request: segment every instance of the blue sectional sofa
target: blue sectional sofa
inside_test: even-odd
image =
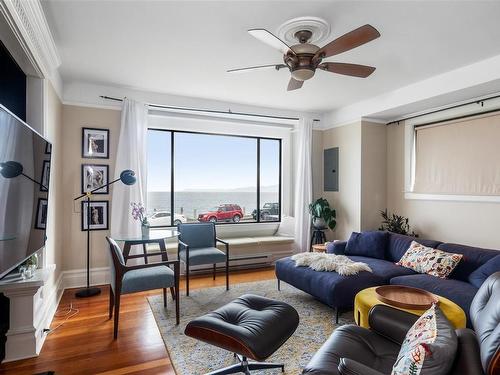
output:
[[[352,260],[367,263],[372,269],[372,273],[364,271],[354,276],[341,276],[334,272],[319,272],[306,267],[296,267],[294,261],[289,257],[281,259],[276,262],[276,275],[278,279],[310,294],[322,302],[335,309],[338,322],[338,310],[343,309],[351,309],[357,292],[369,287],[387,284],[403,285],[421,288],[445,297],[457,303],[465,312],[469,323],[469,310],[471,302],[479,287],[489,274],[500,270],[500,251],[492,250],[417,238],[386,232],[375,232],[353,233],[349,241],[338,241],[327,246],[327,253],[345,254]],[[440,278],[425,274],[421,274],[395,264],[399,260],[409,247],[412,241],[417,241],[423,245],[439,249],[448,252],[463,254],[463,258],[447,279]],[[357,237],[358,241],[352,245],[353,237]],[[483,276],[481,270],[486,272]]]

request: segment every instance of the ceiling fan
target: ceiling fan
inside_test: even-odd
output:
[[[308,42],[312,36],[311,30],[299,30],[293,35],[300,43],[290,46],[266,29],[252,29],[248,30],[249,34],[272,47],[280,51],[283,55],[284,64],[271,64],[228,70],[229,73],[273,68],[277,70],[284,68],[288,68],[292,74],[287,89],[289,91],[295,90],[301,88],[304,82],[314,76],[316,69],[320,69],[328,72],[357,77],[365,78],[372,74],[376,68],[364,65],[334,62],[322,62],[323,59],[342,53],[362,45],[380,37],[380,34],[373,26],[366,24],[339,37],[321,48],[313,44]]]

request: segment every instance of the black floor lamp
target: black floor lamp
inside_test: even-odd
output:
[[[87,192],[75,198],[74,197],[74,202],[85,197],[86,198],[87,214],[87,224],[86,228],[87,236],[87,263],[86,274],[87,284],[85,288],[80,290],[74,294],[79,298],[84,298],[94,296],[100,294],[101,290],[98,288],[91,288],[90,285],[90,224],[91,218],[90,211],[91,197],[93,193],[97,191],[113,184],[116,182],[120,181],[126,185],[133,185],[136,181],[135,172],[131,170],[125,170],[121,172],[120,177],[112,181],[107,184]]]

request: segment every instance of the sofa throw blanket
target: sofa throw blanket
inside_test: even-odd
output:
[[[372,272],[371,268],[366,263],[360,262],[356,262],[343,255],[339,255],[324,253],[305,252],[307,253],[300,253],[292,256],[292,260],[294,260],[297,267],[302,266],[307,266],[316,271],[323,271],[336,272],[342,276],[356,275],[361,271],[365,271]]]

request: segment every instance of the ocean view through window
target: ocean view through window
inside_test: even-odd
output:
[[[166,227],[188,222],[240,223],[279,222],[281,217],[281,139],[176,131],[157,129],[148,129],[148,175],[147,214],[151,227]]]

